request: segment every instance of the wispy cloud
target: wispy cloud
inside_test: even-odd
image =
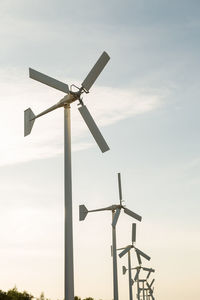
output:
[[[29,79],[25,80],[21,78],[16,82],[11,78],[6,78],[4,75],[4,80],[1,81],[1,101],[0,124],[1,148],[0,165],[10,164],[24,162],[31,160],[52,157],[57,155],[63,152],[63,115],[62,108],[36,121],[31,135],[25,138],[23,136],[23,111],[30,106],[36,114],[49,107],[62,98],[63,94]],[[125,89],[97,86],[92,89],[91,94],[86,95],[84,100],[100,128],[111,125],[121,120],[131,117],[135,115],[149,112],[159,107],[164,96],[161,91],[137,90],[131,88]],[[87,129],[74,104],[72,108],[73,152],[85,149],[94,145],[93,140],[89,143],[83,139]],[[70,82],[77,82],[75,79]]]

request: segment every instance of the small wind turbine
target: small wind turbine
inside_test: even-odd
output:
[[[127,270],[129,271],[129,290],[131,286],[132,285],[139,280],[139,275],[141,271],[141,270],[146,271],[148,272],[146,277],[146,281],[147,280],[152,272],[155,272],[155,270],[151,268],[143,267],[141,265],[136,267],[130,268],[130,262],[128,268],[128,269],[125,266],[122,266],[122,271],[123,275],[125,274]],[[131,280],[130,270],[136,270],[135,276],[134,277],[134,281],[132,278]],[[147,290],[149,290],[148,288]],[[130,254],[130,251],[129,252]]]
[[[120,250],[124,249],[123,250],[119,255],[120,258],[124,256],[127,252],[128,254],[128,263],[129,281],[129,299],[132,300],[133,298],[132,290],[132,286],[134,282],[138,278],[140,270],[137,270],[134,280],[134,281],[132,280],[131,269],[131,259],[130,252],[132,248],[135,250],[137,258],[139,265],[142,265],[141,256],[148,260],[152,259],[146,254],[137,248],[136,248],[134,244],[136,241],[136,224],[134,223],[132,223],[132,244],[127,246],[123,248],[117,249]],[[123,266],[123,273],[124,275],[127,269]]]
[[[71,166],[71,132],[70,109],[71,103],[78,101],[80,106],[78,109],[93,136],[102,152],[109,150],[109,148],[93,119],[86,106],[84,105],[81,97],[83,93],[89,93],[90,89],[106,65],[110,58],[106,52],[103,53],[82,83],[80,89],[73,84],[69,90],[68,85],[44,74],[30,68],[29,69],[29,76],[33,79],[68,94],[56,104],[37,115],[35,115],[29,107],[24,113],[24,137],[30,134],[34,123],[36,119],[58,108],[63,107],[64,109],[64,170],[65,174],[64,178],[65,196],[65,277],[65,300],[74,300],[74,278],[73,255],[73,232],[72,209],[72,189]],[[77,88],[76,92],[72,91],[72,87]]]
[[[118,300],[118,283],[117,266],[117,262],[116,241],[116,227],[117,223],[121,210],[122,209],[123,209],[125,213],[137,220],[140,221],[142,220],[142,217],[138,215],[124,206],[122,204],[123,200],[122,199],[121,176],[120,173],[118,173],[118,179],[119,197],[120,203],[115,205],[110,206],[103,208],[93,210],[89,210],[84,206],[86,205],[80,205],[79,208],[79,220],[81,221],[85,219],[89,211],[90,212],[106,211],[107,210],[112,211],[112,247],[113,267],[113,288],[114,300]]]
[[[139,282],[141,282],[140,278],[139,280],[139,275],[141,270],[146,271],[148,272],[145,280],[143,281],[147,283],[147,280],[152,272],[155,272],[155,270],[151,268],[142,267],[141,264],[140,266],[133,268],[133,269],[137,270],[135,275],[133,283],[136,281],[137,281],[138,285],[138,295],[141,295],[140,294],[140,290],[141,290],[139,286]],[[142,287],[143,293],[143,298],[144,296],[144,282],[143,285],[143,289]],[[149,289],[147,287],[146,292],[147,294]],[[139,300],[140,296],[138,298]]]

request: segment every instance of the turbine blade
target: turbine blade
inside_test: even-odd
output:
[[[68,85],[53,78],[37,71],[31,68],[29,68],[29,77],[40,82],[56,89],[61,91],[65,93],[69,93],[69,89]]]
[[[139,270],[138,268],[134,278],[134,281],[137,281],[139,276],[139,274],[141,269],[139,267]]]
[[[127,270],[125,266],[122,266],[122,270],[123,276],[125,274]]]
[[[151,271],[149,271],[147,275],[146,279],[148,279],[151,273]]]
[[[122,202],[122,194],[121,181],[121,175],[122,174],[118,173],[118,184],[119,192],[120,206]]]
[[[120,258],[124,256],[132,247],[132,245],[130,245],[126,247],[119,255]]]
[[[151,288],[155,280],[154,278],[150,284],[150,286]]]
[[[103,52],[102,54],[94,66],[89,73],[85,79],[82,83],[82,87],[87,91],[89,91],[89,90],[96,80],[97,78],[100,74],[109,60],[110,58],[106,52]]]
[[[140,256],[136,250],[136,254],[139,265],[143,264],[142,263]]]
[[[103,153],[109,150],[109,148],[107,144],[97,126],[92,117],[90,113],[85,105],[82,105],[82,106],[78,108],[80,113],[82,116],[91,133],[93,136],[99,147]]]
[[[136,242],[136,223],[132,223],[132,243]]]
[[[84,206],[86,205],[79,205],[79,221],[81,221],[85,219],[88,213],[88,211],[86,207]]]
[[[112,226],[114,229],[116,225],[121,211],[119,208],[117,208],[113,218],[112,225]]]
[[[126,208],[124,208],[124,212],[130,216],[134,218],[139,221],[143,220],[141,219],[143,218],[130,210]]]
[[[144,271],[148,271],[152,272],[153,269],[144,267],[143,268]]]
[[[152,291],[151,287],[147,281],[146,283],[149,290],[149,292],[153,299],[153,289]]]
[[[147,286],[150,292],[151,288],[148,282],[146,282]]]
[[[30,134],[35,120],[35,116],[33,112],[30,108],[29,108],[25,110],[24,113],[24,136],[26,136]]]
[[[136,253],[137,251],[139,255],[143,257],[149,261],[151,258],[146,254],[140,250],[136,248],[135,247]]]

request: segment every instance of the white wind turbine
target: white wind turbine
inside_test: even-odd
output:
[[[152,272],[155,272],[155,270],[151,268],[143,267],[140,265],[136,267],[130,268],[130,262],[128,258],[129,265],[128,263],[128,268],[127,268],[124,266],[122,267],[122,271],[123,275],[127,272],[125,271],[129,271],[129,288],[130,292],[132,291],[131,286],[135,283],[133,282],[137,282],[139,279],[139,275],[141,271],[141,270],[146,271],[148,272],[146,278],[146,282]],[[134,278],[135,279],[132,279],[130,270],[136,270],[136,272]],[[137,293],[140,293],[140,289],[138,285],[138,289]],[[147,293],[149,289],[147,287],[146,291]],[[130,298],[131,300],[131,297]]]
[[[74,277],[73,254],[73,229],[72,206],[72,189],[71,166],[71,129],[70,110],[70,106],[73,102],[78,101],[80,106],[78,109],[80,113],[102,152],[109,150],[109,148],[88,110],[86,106],[84,105],[81,97],[83,93],[88,93],[93,84],[104,68],[110,58],[106,52],[104,51],[79,88],[74,85],[69,89],[68,85],[55,79],[30,68],[29,73],[30,78],[31,78],[67,94],[67,95],[54,105],[37,115],[35,115],[29,107],[24,113],[24,137],[30,134],[35,120],[41,116],[50,112],[58,108],[63,107],[64,109],[64,172],[65,206],[65,274],[64,278],[65,294],[65,300],[74,300]],[[72,87],[76,88],[76,91],[72,91]]]
[[[138,287],[137,291],[138,295],[138,299],[140,299],[140,295],[141,289],[143,292],[143,299],[145,299],[145,291],[146,293],[146,299],[147,297],[147,293],[148,295],[149,288],[144,289],[144,283],[148,284],[147,280],[151,274],[155,272],[155,270],[151,268],[143,267],[141,265],[139,266],[131,269],[133,270],[137,270],[135,275],[133,283],[135,282],[139,283],[138,284],[137,288]],[[146,279],[141,280],[139,279],[139,275],[141,271],[141,270],[146,271],[148,272],[146,278]],[[139,284],[141,281],[143,285],[142,289],[140,288]],[[152,282],[151,285],[153,284]],[[124,273],[125,275],[125,272]],[[153,281],[154,283],[154,280]]]
[[[114,300],[118,300],[118,283],[117,262],[116,241],[116,226],[121,210],[122,209],[123,209],[125,213],[137,220],[140,221],[142,220],[142,217],[130,210],[125,207],[122,203],[123,202],[122,198],[121,177],[120,173],[118,173],[118,178],[119,198],[120,202],[117,204],[103,208],[91,210],[89,210],[84,206],[86,205],[80,205],[79,208],[79,220],[81,221],[85,219],[88,213],[89,212],[110,211],[112,211],[112,247],[113,267],[113,292]]]
[[[132,270],[131,265],[131,252],[130,254],[131,249],[134,249],[136,254],[139,265],[143,264],[142,263],[141,257],[142,257],[149,261],[151,258],[146,254],[139,249],[135,247],[134,243],[136,242],[136,224],[134,223],[132,223],[132,244],[122,248],[121,248],[117,250],[123,250],[119,255],[120,258],[124,256],[126,254],[128,254],[128,261],[129,287],[129,299],[132,300],[133,298],[132,287],[133,283],[131,271]],[[123,274],[125,274],[126,270],[126,269],[123,265]],[[138,271],[135,276],[135,278],[138,278],[139,272],[140,271]]]

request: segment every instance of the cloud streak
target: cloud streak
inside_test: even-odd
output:
[[[1,92],[2,96],[1,101],[0,124],[1,147],[0,166],[15,163],[26,162],[32,160],[53,157],[63,153],[63,114],[61,109],[51,113],[41,118],[36,120],[31,135],[25,138],[23,136],[23,111],[30,106],[36,114],[49,107],[63,97],[63,94],[34,81],[20,79],[14,82],[13,78],[5,78],[4,82],[1,80]],[[120,121],[131,117],[137,114],[141,114],[149,112],[158,108],[161,104],[164,96],[161,91],[140,90],[131,88],[125,89],[100,86],[96,86],[90,93],[84,97],[84,101],[101,130],[106,126],[110,126]],[[72,106],[72,151],[79,151],[95,146],[92,137],[88,143],[87,138],[88,130],[79,114],[75,103]],[[10,88],[10,82],[12,82],[12,91]],[[77,82],[75,79],[70,82]]]

